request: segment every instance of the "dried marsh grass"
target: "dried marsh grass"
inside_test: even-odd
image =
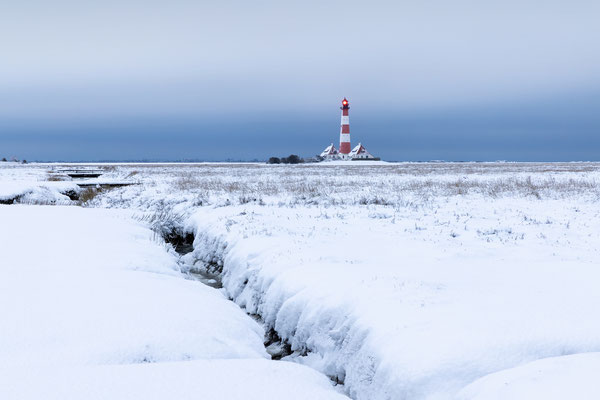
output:
[[[65,176],[67,175],[55,174],[48,174],[46,178],[47,181],[62,181],[69,180],[69,177]]]
[[[102,193],[102,189],[96,188],[86,188],[79,193],[79,201],[82,205],[83,204],[87,203],[93,200],[101,193]]]
[[[224,206],[232,204],[273,204],[281,206],[312,205],[377,205],[403,207],[416,207],[438,199],[466,196],[481,196],[491,200],[506,197],[534,200],[561,199],[578,196],[590,201],[600,201],[600,163],[422,163],[388,164],[375,166],[363,165],[328,165],[324,163],[316,165],[272,166],[249,164],[216,164],[120,166],[120,172],[124,174],[135,174],[142,184],[138,190],[143,191],[149,188],[160,188],[160,193],[166,193],[186,201],[192,201],[195,206],[211,204]]]

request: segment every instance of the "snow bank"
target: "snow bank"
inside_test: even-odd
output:
[[[14,202],[29,204],[72,204],[71,200],[65,193],[70,191],[75,192],[80,192],[80,187],[71,182],[51,182],[29,181],[18,181],[0,180],[0,202]]]
[[[600,277],[598,247],[600,236],[593,226],[599,215],[594,204],[504,199],[489,203],[467,198],[462,202],[442,203],[431,209],[387,209],[376,207],[311,208],[263,207],[254,205],[199,209],[190,220],[188,229],[196,231],[195,251],[186,257],[198,267],[222,268],[222,281],[228,296],[250,313],[261,315],[267,328],[273,328],[296,352],[288,358],[311,366],[343,382],[349,394],[355,399],[450,399],[468,384],[485,375],[540,358],[600,350],[600,322],[592,317],[600,300],[596,283]]]
[[[176,261],[142,224],[131,221],[126,214],[108,210],[44,206],[1,206],[0,213],[3,228],[0,232],[0,243],[2,247],[2,278],[0,282],[0,307],[6,329],[0,330],[0,361],[14,365],[47,364],[113,364],[186,360],[204,358],[266,357],[262,341],[263,330],[219,293],[197,282],[183,279]]]
[[[597,377],[600,370],[600,353],[581,354],[548,358],[536,361],[517,367],[486,376],[476,381],[461,391],[457,400],[529,400],[533,399],[556,400],[572,399],[585,400],[594,400],[600,398],[600,382]]]
[[[130,212],[72,207],[11,205],[0,207],[0,314],[2,321],[0,332],[0,398],[23,399],[109,398],[114,399],[147,398],[189,398],[208,393],[205,398],[256,398],[340,398],[326,378],[305,367],[270,361],[263,346],[264,330],[218,291],[196,281],[184,279],[175,255],[144,225],[131,219]],[[288,390],[300,387],[305,390],[283,396]],[[271,379],[276,379],[270,386],[262,387]]]

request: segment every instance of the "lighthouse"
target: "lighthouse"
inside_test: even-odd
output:
[[[341,120],[340,141],[339,153],[342,158],[346,158],[350,155],[351,151],[350,135],[349,124],[349,102],[345,97],[342,101],[342,107],[339,108],[342,110]]]
[[[381,159],[374,156],[368,152],[364,146],[360,143],[353,149],[351,149],[349,123],[349,102],[345,97],[342,101],[342,107],[339,108],[342,110],[341,120],[340,137],[340,144],[339,151],[336,149],[333,143],[326,147],[321,154],[316,156],[316,161],[378,161]]]

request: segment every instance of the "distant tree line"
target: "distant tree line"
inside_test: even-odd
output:
[[[3,157],[0,161],[1,162],[8,162],[7,158],[5,157]],[[19,162],[19,161],[19,160],[13,157],[11,160],[13,162]],[[25,160],[20,161],[24,164],[28,163],[27,162],[27,160],[23,159]]]
[[[279,158],[277,157],[270,157],[268,161],[266,162],[269,164],[296,164],[303,163],[306,161],[297,155],[292,154],[291,156]]]

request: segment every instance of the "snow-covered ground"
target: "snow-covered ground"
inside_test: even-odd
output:
[[[134,399],[153,400],[169,400],[173,399],[190,400],[204,399],[217,400],[254,400],[277,399],[306,400],[343,400],[348,398],[334,391],[326,378],[314,370],[292,363],[255,359],[205,359],[182,362],[173,362],[145,364],[105,365],[79,368],[63,367],[48,369],[33,368],[0,370],[0,393],[3,399],[92,400]]]
[[[463,389],[457,399],[462,400],[502,400],[506,399],[521,400],[541,399],[548,400],[562,400],[566,399],[593,400],[600,398],[600,382],[598,376],[600,369],[600,353],[591,352],[557,357],[546,358],[486,376]]]
[[[503,199],[492,203],[454,202],[426,210],[383,210],[350,208],[343,210],[268,208],[253,206],[199,210],[189,225],[197,230],[194,257],[200,263],[222,262],[223,282],[229,296],[251,313],[257,313],[299,352],[308,354],[297,359],[345,382],[348,391],[355,398],[448,398],[465,385],[486,374],[544,357],[600,350],[600,325],[595,318],[600,300],[597,288],[599,258],[598,208],[592,204],[549,203],[547,210],[538,210],[534,204]]]
[[[194,251],[183,257],[182,268],[221,272],[223,293],[250,314],[258,314],[266,331],[274,330],[294,351],[285,359],[311,367],[344,384],[344,391],[355,399],[453,399],[536,398],[554,384],[569,393],[568,386],[578,384],[577,393],[598,393],[593,374],[586,371],[598,362],[592,353],[600,351],[599,291],[596,284],[600,276],[600,163],[457,163],[389,164],[373,165],[329,165],[273,166],[253,164],[109,165],[102,179],[131,180],[139,184],[95,193],[80,202],[87,207],[133,210],[138,220],[163,233],[195,233]],[[19,179],[20,174],[43,183],[49,165],[27,166],[4,172],[0,164],[0,182]],[[566,373],[566,369],[583,371],[579,374]]]
[[[334,390],[327,378],[308,368],[290,363],[270,361],[263,345],[264,332],[261,327],[219,292],[183,275],[176,255],[157,239],[154,233],[124,210],[86,209],[77,207],[6,205],[0,207],[0,255],[0,313],[2,324],[0,331],[0,399],[126,399],[217,398],[246,399],[283,398],[310,399],[314,398],[337,399],[345,398]]]

